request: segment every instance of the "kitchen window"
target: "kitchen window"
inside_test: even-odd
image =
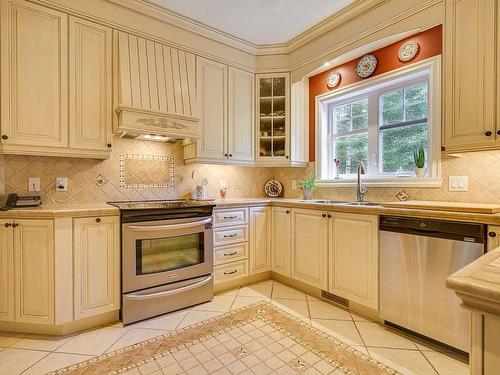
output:
[[[320,96],[316,97],[316,125],[317,129],[316,150],[316,178],[322,186],[347,185],[354,185],[357,171],[360,161],[365,165],[366,173],[363,178],[367,186],[439,186],[441,182],[440,175],[440,99],[440,56],[411,66],[378,76]],[[415,177],[415,166],[412,151],[421,146],[425,149],[427,174],[420,178]]]

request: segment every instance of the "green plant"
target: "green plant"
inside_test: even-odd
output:
[[[425,156],[424,147],[422,146],[417,147],[419,148],[414,149],[413,154],[416,167],[420,168],[424,168],[425,164]]]
[[[314,178],[312,177],[307,179],[301,180],[300,179],[299,184],[302,190],[314,190],[316,187],[316,182]]]

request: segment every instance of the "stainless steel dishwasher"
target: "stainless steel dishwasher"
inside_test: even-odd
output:
[[[470,313],[459,306],[460,301],[454,292],[446,288],[445,281],[448,276],[483,255],[485,251],[485,226],[481,224],[453,222],[413,218],[381,216],[380,222],[380,315],[385,321],[410,330],[466,352],[470,352]]]

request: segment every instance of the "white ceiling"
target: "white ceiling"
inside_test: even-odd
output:
[[[285,43],[306,30],[354,1],[355,0],[149,0],[153,3],[221,31],[257,45]]]

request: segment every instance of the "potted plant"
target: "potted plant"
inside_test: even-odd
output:
[[[303,192],[303,199],[306,200],[311,200],[313,191],[316,187],[316,182],[315,180],[312,176],[311,178],[302,180],[299,183],[301,188]]]
[[[416,176],[418,177],[422,177],[424,176],[426,171],[425,166],[425,156],[424,147],[420,146],[413,151],[414,161],[416,166],[415,171]]]

